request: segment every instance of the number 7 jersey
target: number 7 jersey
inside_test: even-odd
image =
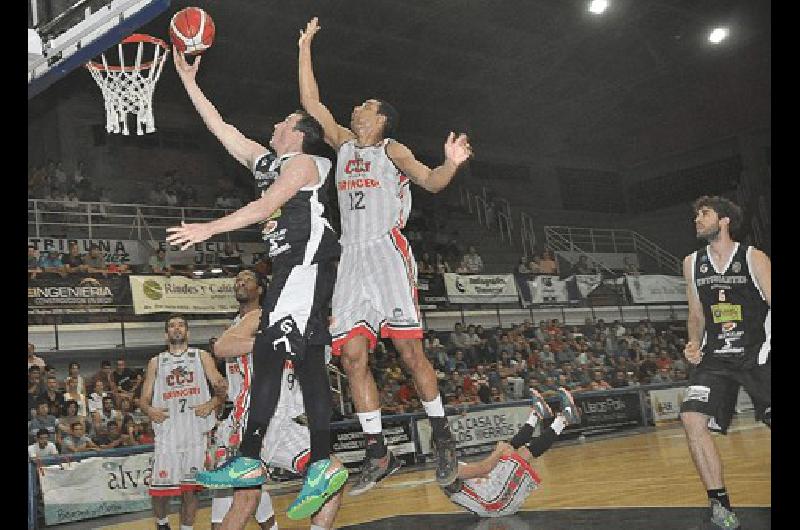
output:
[[[207,402],[211,397],[200,355],[200,350],[191,347],[181,354],[174,355],[167,351],[159,354],[152,404],[153,407],[167,409],[168,418],[160,424],[153,422],[156,445],[170,448],[174,451],[184,451],[193,448],[206,432],[210,431],[215,425],[215,417],[213,413],[203,418],[196,416],[193,407]]]
[[[340,146],[337,157],[336,180],[341,223],[341,244],[348,245],[373,240],[385,236],[394,228],[402,229],[405,225],[411,206],[411,197],[408,178],[397,168],[386,152],[386,147],[391,140],[387,138],[376,145],[359,147],[354,139],[346,142]]]

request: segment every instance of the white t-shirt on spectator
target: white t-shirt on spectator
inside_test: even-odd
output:
[[[59,454],[57,448],[53,442],[48,442],[46,446],[42,449],[37,442],[28,446],[28,454],[30,458],[38,458],[46,456],[57,455]]]
[[[89,396],[87,401],[89,413],[93,413],[102,410],[102,401],[104,397],[112,395],[110,393],[106,392],[99,394],[92,392]]]

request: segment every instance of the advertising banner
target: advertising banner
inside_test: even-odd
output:
[[[639,392],[634,393],[618,393],[594,396],[587,396],[580,393],[573,394],[577,406],[581,408],[581,424],[567,427],[560,438],[568,438],[574,435],[585,434],[598,434],[643,425],[641,403]]]
[[[78,520],[113,514],[142,511],[151,509],[151,502],[148,492],[152,471],[152,452],[133,455],[116,457],[97,457],[58,465],[44,466],[40,469],[39,476],[44,503],[45,521],[48,526]]]
[[[472,454],[481,453],[492,450],[497,441],[508,441],[527,420],[531,411],[530,406],[513,406],[469,412],[462,414],[448,416],[451,431],[456,441],[459,454]],[[431,444],[432,435],[430,422],[427,418],[417,420],[417,429],[419,437],[421,454],[426,455],[432,453]]]
[[[451,303],[471,303],[475,304],[488,303],[511,303],[518,302],[518,293],[513,274],[493,275],[471,275],[451,273],[444,273],[444,279],[447,296]]]
[[[551,304],[575,302],[585,299],[591,293],[601,284],[602,279],[600,275],[575,275],[562,279],[556,275],[547,275],[517,274],[520,296],[524,308],[534,304]]]
[[[680,406],[684,398],[686,391],[685,387],[654,390],[649,392],[653,418],[655,422],[678,420],[680,410]]]
[[[655,275],[626,275],[626,279],[627,285],[634,303],[682,302],[687,302],[686,291],[686,283],[685,279],[679,276]]]
[[[233,292],[234,278],[195,279],[178,276],[140,276],[134,275],[129,278],[135,314],[143,314],[165,312],[198,313],[230,313],[238,311],[239,305],[236,300]]]
[[[119,263],[133,265],[146,264],[152,252],[144,242],[136,240],[106,239],[72,239],[37,237],[28,237],[28,245],[33,247],[43,255],[52,249],[66,255],[69,251],[69,242],[77,242],[80,254],[88,254],[92,245],[98,246],[107,263]]]
[[[63,278],[53,275],[53,278],[37,278],[28,280],[28,314],[106,313],[117,312],[117,306],[131,304],[130,290],[127,277],[111,276],[104,278],[69,276]]]
[[[348,469],[359,469],[363,464],[365,457],[365,437],[359,422],[336,422],[331,424],[332,438],[332,451]],[[390,416],[384,416],[382,421],[384,439],[387,446],[393,453],[397,457],[406,465],[414,464],[416,455],[413,431],[413,419],[409,417],[403,418],[398,418]]]
[[[179,247],[171,245],[165,241],[151,242],[136,240],[108,239],[73,239],[38,237],[28,237],[28,244],[37,249],[41,256],[53,248],[63,254],[69,253],[69,242],[77,242],[81,253],[86,255],[93,244],[99,247],[107,263],[117,262],[132,265],[146,265],[150,257],[160,249],[166,251],[168,263],[172,265],[209,265],[218,263],[218,255],[223,254],[225,242],[215,241],[207,241],[195,244],[183,252]],[[249,267],[257,263],[266,251],[266,245],[262,242],[231,242],[233,249],[240,256],[245,267]]]

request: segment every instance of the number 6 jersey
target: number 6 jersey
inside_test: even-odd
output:
[[[159,354],[152,404],[154,408],[166,409],[169,417],[162,423],[153,423],[156,445],[167,447],[176,452],[184,451],[194,448],[205,433],[211,430],[215,424],[215,415],[212,413],[203,418],[197,416],[193,407],[208,402],[211,398],[205,372],[200,357],[200,351],[196,348],[188,348],[185,352],[176,355],[166,351]]]
[[[703,364],[709,366],[749,369],[758,364],[764,364],[770,351],[771,329],[770,309],[752,272],[750,256],[753,248],[737,243],[727,264],[713,264],[708,246],[692,254],[693,268],[693,283],[702,306],[705,319],[705,334],[702,347],[704,353]]]

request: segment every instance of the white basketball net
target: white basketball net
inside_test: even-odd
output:
[[[154,90],[169,51],[167,45],[159,39],[145,35],[135,34],[127,38],[117,45],[119,56],[119,65],[108,65],[105,54],[101,54],[102,64],[94,62],[87,62],[86,67],[100,88],[105,102],[106,120],[106,129],[108,133],[116,133],[129,134],[127,114],[136,114],[137,136],[155,131],[152,101]],[[126,67],[122,45],[137,46],[135,64]],[[144,51],[150,44],[154,50],[152,61],[142,63]]]

